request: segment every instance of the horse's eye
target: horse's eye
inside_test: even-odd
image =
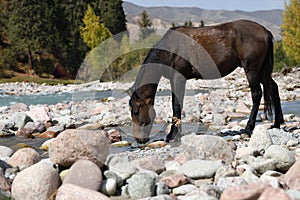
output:
[[[134,115],[138,115],[139,113],[139,107],[137,108],[133,108],[132,106],[131,111],[131,113]]]

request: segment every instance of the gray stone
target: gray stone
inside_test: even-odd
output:
[[[67,184],[68,183],[76,185],[82,187],[97,191],[99,190],[102,183],[102,173],[98,166],[94,163],[88,160],[78,160],[73,164],[69,170],[68,174],[64,177],[63,184]]]
[[[244,178],[237,176],[235,177],[223,177],[219,178],[216,185],[222,190],[224,190],[230,187],[237,186],[245,184],[247,184],[247,182]]]
[[[217,136],[206,135],[202,135],[188,134],[190,135],[183,136],[181,139],[181,145],[183,149],[184,154],[188,160],[198,159],[209,160],[222,160],[226,162],[227,164],[231,164],[234,158],[234,153],[230,146],[228,144],[225,139],[222,138]]]
[[[262,174],[267,171],[270,170],[274,170],[276,169],[276,165],[278,161],[276,159],[272,158],[264,158],[258,157],[256,158],[252,157],[255,159],[251,160],[247,160],[249,165],[253,167],[256,171],[257,173]]]
[[[109,200],[109,198],[103,194],[99,192],[85,188],[76,185],[70,184],[64,184],[58,189],[55,200],[73,200],[94,199],[105,200]]]
[[[114,195],[116,192],[117,184],[116,180],[112,178],[108,178],[108,179],[103,180],[100,191],[104,194],[110,196]]]
[[[168,185],[163,182],[157,182],[156,185],[156,195],[161,195],[168,194],[170,193]]]
[[[187,185],[183,185],[176,188],[173,188],[172,193],[176,195],[184,195],[191,192],[192,191],[197,189],[197,187],[191,184],[185,184]]]
[[[60,125],[52,126],[47,129],[47,131],[51,131],[57,133],[59,133],[65,130],[65,125],[63,124]]]
[[[200,160],[190,160],[186,162],[179,168],[178,172],[184,174],[190,178],[196,179],[203,178],[213,178],[217,169],[221,167],[223,165],[222,162],[223,161],[218,161]]]
[[[290,198],[290,199],[295,200],[300,200],[300,191],[296,190],[287,190],[286,193]]]
[[[114,156],[110,159],[107,161],[106,165],[108,166],[109,170],[110,171],[117,175],[121,179],[117,179],[117,184],[118,186],[122,185],[124,181],[130,177],[135,173],[136,173],[137,169],[129,160],[127,156],[117,155],[115,156]]]
[[[100,131],[94,131],[78,129],[69,129],[59,134],[56,139],[49,144],[49,156],[51,161],[66,167],[69,167],[78,160],[86,159],[91,161],[97,164],[101,168],[104,164],[108,155],[110,146],[108,139],[102,134],[100,134]]]
[[[30,129],[33,131],[31,132],[36,132],[40,133],[45,131],[46,129],[45,125],[42,123],[38,121],[36,122],[29,122],[25,124],[24,128],[26,129]]]
[[[139,199],[140,200],[173,200],[173,198],[171,196],[167,195],[157,195],[159,196],[150,197]]]
[[[22,128],[24,127],[26,123],[33,121],[26,113],[18,112],[16,113],[15,113],[10,117],[10,121],[14,123],[14,128],[18,128],[16,129]]]
[[[183,196],[181,197],[183,198],[178,198],[178,200],[217,200],[219,199],[212,196],[210,196],[206,194],[199,190],[195,190]]]
[[[266,149],[266,151],[264,155],[264,158],[272,158],[276,160],[277,161],[276,168],[281,171],[287,171],[295,162],[296,161],[294,155],[293,157],[293,153],[291,152],[286,148],[282,146],[278,145],[271,145],[270,147]]]
[[[294,140],[295,139],[291,133],[287,132],[282,129],[272,128],[274,129],[269,129],[268,132],[271,137],[272,143],[272,144],[277,145],[286,145],[290,140]]]
[[[217,170],[214,177],[214,182],[217,183],[219,178],[229,177],[233,177],[238,176],[238,174],[235,169],[234,169],[230,166],[228,165],[224,165],[226,166],[222,166],[219,168]]]
[[[260,176],[261,181],[266,184],[271,185],[273,187],[278,187],[276,188],[280,187],[279,178],[282,174],[278,172],[274,171],[266,171],[265,173]]]
[[[127,180],[128,186],[128,191],[131,198],[143,198],[153,196],[155,193],[155,181],[150,175],[143,173],[137,173]]]
[[[13,150],[11,148],[4,146],[0,146],[0,158],[9,157],[13,154]]]
[[[259,149],[264,148],[264,149],[268,147],[272,144],[272,140],[267,129],[264,125],[257,125],[254,129],[249,142],[249,146],[254,148]]]
[[[37,199],[47,199],[57,190],[60,185],[60,178],[57,171],[52,167],[42,162],[40,162],[25,169],[18,174],[15,178],[12,185],[12,197],[15,199],[22,199],[26,200]]]

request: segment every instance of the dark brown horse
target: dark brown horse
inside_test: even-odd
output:
[[[186,80],[194,78],[199,79],[214,79],[226,76],[238,67],[243,67],[247,77],[251,91],[253,105],[247,125],[244,131],[250,135],[255,127],[256,118],[262,96],[264,96],[265,108],[265,113],[272,118],[272,110],[275,110],[275,122],[273,127],[278,128],[284,122],[283,117],[278,89],[278,86],[272,78],[273,62],[273,37],[270,31],[259,24],[248,20],[241,20],[218,25],[199,28],[191,27],[179,27],[171,28],[157,44],[152,47],[139,72],[135,83],[131,89],[132,93],[130,101],[130,106],[133,123],[133,135],[137,142],[141,143],[145,143],[149,140],[149,136],[155,116],[154,105],[155,96],[159,80],[163,76],[170,80],[172,92],[172,103],[173,115],[171,131],[167,136],[166,141],[176,139],[180,135],[181,129],[180,122],[185,89]],[[260,84],[263,84],[263,92]]]

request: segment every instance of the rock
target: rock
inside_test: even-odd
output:
[[[37,137],[41,138],[52,139],[50,138],[55,138],[58,134],[56,132],[48,131],[48,130],[38,135],[37,136]]]
[[[230,164],[233,160],[234,156],[234,152],[224,139],[220,137],[208,135],[202,135],[188,134],[190,135],[183,136],[181,139],[181,145],[186,158],[189,160],[197,159],[208,160],[222,160],[226,162],[224,163]]]
[[[29,108],[26,104],[22,103],[17,103],[12,105],[11,105],[9,110],[10,110],[11,113],[26,111],[30,110],[29,109]]]
[[[157,196],[161,195],[168,194],[170,193],[169,188],[167,184],[163,182],[157,182],[156,185],[156,194]]]
[[[59,133],[65,130],[65,126],[63,123],[62,125],[58,125],[49,127],[47,130],[48,131],[54,132],[58,134]]]
[[[173,200],[175,199],[168,195],[157,195],[159,196],[150,197],[139,199],[140,200]]]
[[[259,149],[264,148],[264,149],[268,147],[272,144],[272,140],[267,129],[264,125],[257,125],[254,129],[249,142],[249,146],[254,148]]]
[[[178,171],[179,173],[183,173],[184,174],[188,177],[193,179],[208,178],[213,178],[217,169],[221,167],[222,165],[222,161],[218,161],[200,160],[189,160],[180,167]]]
[[[159,180],[159,181],[163,182],[170,188],[174,188],[185,184],[190,182],[190,179],[183,174],[181,173],[182,174],[177,174],[169,176],[164,177]]]
[[[217,186],[222,190],[224,190],[231,187],[245,185],[247,184],[247,182],[244,178],[237,176],[235,177],[223,177],[219,178],[217,182],[216,183]]]
[[[10,191],[11,189],[11,182],[6,178],[5,177],[0,171],[0,190],[5,191]]]
[[[178,195],[184,195],[192,191],[197,189],[197,187],[191,184],[185,184],[187,185],[183,185],[173,189],[172,192],[173,194]]]
[[[217,199],[221,199],[220,198],[222,192],[219,187],[218,187],[214,185],[206,184],[201,185],[199,187],[199,191],[203,194],[204,194],[208,195]]]
[[[150,143],[146,145],[147,147],[154,148],[159,148],[167,146],[167,143],[163,141],[156,141],[151,143]]]
[[[24,148],[17,150],[7,161],[7,163],[14,167],[19,167],[21,170],[31,166],[36,163],[40,161],[40,156],[38,152],[32,148]]]
[[[245,179],[247,182],[248,183],[259,183],[262,181],[258,178],[259,177],[255,175],[255,171],[254,168],[248,165],[244,164],[245,165],[241,165],[237,166],[237,171],[241,177]]]
[[[234,170],[231,166],[227,165],[225,165],[220,167],[219,167],[216,172],[214,178],[214,182],[217,183],[219,178],[229,177],[233,177],[238,176],[238,174],[235,169]]]
[[[283,177],[280,178],[280,181],[282,185],[286,188],[294,190],[299,190],[300,192],[300,159],[298,159],[290,168]]]
[[[131,198],[143,198],[153,196],[155,191],[155,182],[153,178],[149,175],[144,173],[137,173],[127,180],[128,186],[128,191]]]
[[[282,174],[278,172],[274,171],[266,171],[265,173],[260,176],[260,180],[264,183],[272,186],[273,187],[279,188],[280,186],[279,180],[279,176],[283,175]]]
[[[42,162],[33,165],[25,169],[18,174],[15,178],[12,185],[12,197],[15,199],[48,199],[58,188],[60,184],[60,179],[58,174],[56,170],[52,167]]]
[[[30,106],[30,110],[26,112],[27,115],[35,121],[46,122],[51,120],[49,113],[49,107],[47,106]]]
[[[93,131],[78,129],[74,130],[70,129],[60,133],[58,137],[54,141],[49,144],[49,156],[51,161],[58,164],[66,167],[70,166],[78,160],[87,159],[97,164],[101,168],[104,164],[107,156],[109,152],[109,142],[105,136],[97,131]]]
[[[261,194],[268,186],[267,186],[263,184],[256,183],[252,183],[252,184],[238,186],[227,188],[222,194],[220,200],[239,200],[243,199],[256,200]]]
[[[97,191],[99,190],[102,183],[102,173],[98,166],[94,163],[88,160],[77,160],[71,167],[68,173],[65,177],[63,181],[63,184],[68,184],[68,183],[76,185],[85,188]]]
[[[159,159],[154,156],[148,156],[146,157],[140,158],[133,161],[132,162],[132,163],[135,167],[141,171],[144,170],[150,170],[155,172],[159,174],[160,173],[165,170],[164,162],[160,159]]]
[[[75,200],[90,199],[109,200],[109,198],[103,194],[99,192],[85,188],[76,185],[70,184],[64,184],[58,189],[55,200]]]
[[[208,194],[203,194],[203,192],[199,190],[195,190],[191,192],[183,196],[182,195],[182,200],[186,199],[189,200],[217,200],[219,199],[212,196],[206,195]],[[181,198],[179,199],[181,200]]]
[[[268,132],[271,137],[272,143],[272,144],[279,145],[286,145],[290,140],[294,140],[295,139],[291,133],[287,132],[282,129],[272,128],[274,129],[269,129]]]
[[[240,159],[244,157],[251,156],[255,155],[257,151],[257,148],[246,146],[248,147],[245,147],[237,148],[236,153],[236,159]]]
[[[130,177],[135,173],[136,173],[137,169],[129,160],[127,156],[117,155],[115,155],[115,156],[108,160],[106,164],[111,172],[117,176],[118,177],[115,177],[117,182],[117,186],[121,186],[124,182],[124,181]]]
[[[295,159],[292,153],[286,148],[282,146],[276,145],[271,145],[270,147],[266,149],[266,151],[264,155],[264,158],[272,158],[276,160],[277,161],[276,168],[281,171],[286,171],[295,163]]]
[[[108,138],[111,143],[118,142],[122,140],[122,139],[121,135],[119,131],[115,129],[110,129],[112,130],[108,130],[106,133],[108,134],[105,134],[107,138]]]
[[[107,178],[109,179],[104,180],[102,183],[100,191],[104,194],[110,196],[114,195],[116,192],[117,184],[116,180],[112,178]]]
[[[32,133],[37,133],[35,132],[39,133],[44,132],[46,129],[45,125],[42,123],[38,121],[34,122],[29,122],[25,124],[24,128],[27,129],[31,129],[32,131]]]
[[[257,200],[269,200],[271,199],[290,200],[289,196],[285,193],[283,189],[270,187],[268,189],[267,187]]]
[[[248,159],[248,164],[254,168],[257,173],[262,174],[269,170],[275,170],[276,168],[276,164],[279,162],[276,159],[272,158],[268,158],[268,159],[257,157],[258,158],[254,158],[254,160],[250,161]]]
[[[26,123],[31,122],[32,120],[29,116],[24,113],[22,113],[16,112],[18,113],[14,113],[10,118],[10,121],[14,123],[14,128],[18,128],[16,129],[22,128],[24,127]]]
[[[286,193],[290,198],[292,200],[300,200],[300,191],[298,190],[299,191],[295,190],[287,190]]]
[[[0,146],[0,159],[5,157],[9,157],[13,154],[13,150],[11,148],[4,146]]]

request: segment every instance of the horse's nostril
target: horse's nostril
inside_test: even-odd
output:
[[[141,122],[140,125],[141,126],[146,126],[150,123],[145,122]]]

